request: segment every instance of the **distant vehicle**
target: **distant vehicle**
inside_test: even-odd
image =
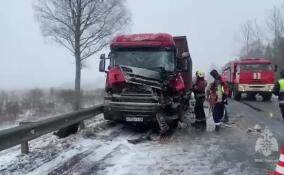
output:
[[[112,42],[110,47],[111,51],[107,58],[102,54],[100,58],[100,72],[107,72],[104,105],[104,118],[107,120],[131,122],[140,122],[147,123],[156,121],[156,114],[161,113],[167,121],[178,121],[183,114],[187,110],[189,103],[190,91],[192,84],[192,63],[188,48],[187,40],[185,36],[173,37],[169,34],[162,34],[145,34],[123,35],[115,37]],[[109,60],[109,65],[106,71],[105,70],[106,59],[110,59]]]
[[[247,94],[247,97],[252,100],[255,100],[256,94],[260,94],[263,98],[263,101],[270,101],[272,96],[272,90],[274,86],[275,78],[275,73],[277,70],[277,64],[274,68],[271,61],[267,59],[248,58],[230,62],[224,66],[222,71],[222,75],[225,81],[229,82],[230,96],[237,100],[241,100],[242,94]]]

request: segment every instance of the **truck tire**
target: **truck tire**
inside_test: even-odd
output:
[[[265,93],[261,96],[263,97],[263,101],[268,102],[266,101],[271,101],[272,95],[272,93]]]
[[[122,122],[122,120],[119,114],[114,113],[112,112],[104,111],[103,113],[104,119],[109,121],[116,122]]]
[[[240,93],[237,91],[232,91],[232,95],[233,99],[238,100],[238,102],[241,98],[241,93]]]
[[[256,101],[256,94],[254,93],[248,93],[247,95],[247,99],[251,101]]]
[[[112,119],[109,113],[103,113],[105,121],[106,120],[112,120]]]

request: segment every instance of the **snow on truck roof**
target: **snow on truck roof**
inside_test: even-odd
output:
[[[120,47],[174,47],[175,45],[174,39],[173,39],[172,35],[165,33],[159,33],[155,34],[151,33],[146,33],[144,34],[140,34],[124,35],[120,35],[114,38],[111,44],[111,48]]]

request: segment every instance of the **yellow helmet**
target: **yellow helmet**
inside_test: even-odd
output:
[[[204,78],[205,74],[204,76],[204,72],[200,71],[196,71],[196,77],[203,78]]]

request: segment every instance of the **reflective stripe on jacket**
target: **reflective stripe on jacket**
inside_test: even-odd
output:
[[[217,96],[217,102],[222,102],[222,98],[223,96],[224,90],[221,84],[220,84],[218,85],[217,86],[217,92],[216,90]]]
[[[217,103],[223,102],[224,98],[225,99],[227,95],[226,91],[227,93],[227,84],[221,80],[216,80],[212,83],[211,83],[208,95],[208,99],[210,103],[211,106],[213,106]]]
[[[282,79],[278,81],[279,85],[280,85],[279,94],[279,103],[284,105],[284,79]]]

